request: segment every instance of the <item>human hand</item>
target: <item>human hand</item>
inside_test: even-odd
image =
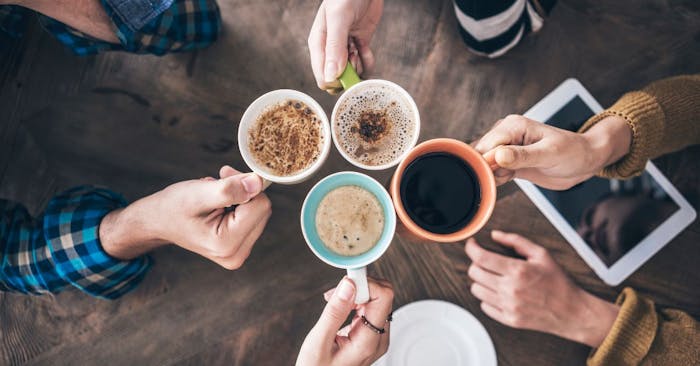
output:
[[[392,309],[393,293],[391,285],[387,282],[368,278],[370,293],[370,301],[364,304],[355,304],[354,300],[356,292],[354,284],[349,278],[343,278],[337,287],[328,291],[324,295],[327,303],[317,323],[311,330],[304,341],[296,362],[296,366],[318,366],[347,365],[351,366],[370,365],[385,353],[388,349],[390,324],[388,320]],[[379,334],[363,323],[362,314],[373,325],[385,329],[384,334]],[[340,329],[343,324],[353,309],[357,311],[350,324]]]
[[[383,0],[325,0],[320,6],[309,34],[308,43],[312,67],[318,87],[329,92],[334,93],[342,89],[338,79],[349,60],[359,74],[372,69],[374,64],[374,56],[369,45],[373,34],[380,20],[383,9]]]
[[[574,284],[544,248],[518,235],[493,230],[492,238],[495,242],[511,248],[525,259],[518,259],[501,255],[484,249],[472,238],[467,241],[465,251],[472,261],[467,274],[474,281],[471,287],[471,293],[481,301],[481,308],[487,315],[505,325],[517,328],[542,331],[594,347],[598,347],[609,332],[619,312],[619,307],[594,296]]]
[[[537,122],[518,115],[510,115],[495,124],[493,128],[480,139],[474,146],[492,166],[497,184],[502,184],[514,178],[523,178],[545,188],[558,190],[567,189],[589,178],[606,166],[620,159],[629,151],[631,140],[631,129],[622,117],[613,116],[605,118],[583,134],[568,131]]]
[[[108,253],[116,258],[129,259],[136,257],[160,245],[172,243],[203,256],[228,269],[238,269],[249,255],[255,242],[262,232],[271,214],[271,202],[262,191],[263,185],[262,179],[253,173],[243,174],[228,166],[223,166],[220,171],[220,180],[211,177],[176,183],[154,194],[137,201],[123,209],[108,214],[102,221],[100,227],[100,238],[103,246]],[[237,204],[234,210],[226,208]]]

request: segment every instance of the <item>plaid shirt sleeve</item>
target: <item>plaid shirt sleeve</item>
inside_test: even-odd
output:
[[[8,201],[0,200],[0,254],[2,258],[0,265],[0,290],[34,294],[56,293],[71,285],[91,295],[108,299],[114,299],[130,291],[138,285],[151,265],[151,259],[146,256],[129,261],[115,259],[104,251],[98,238],[98,228],[103,217],[111,211],[127,204],[124,198],[108,190],[87,186],[82,186],[67,191],[53,198],[49,203],[43,215],[37,219],[32,218],[24,207]]]
[[[100,0],[105,11],[112,22],[115,34],[119,40],[118,44],[99,40],[44,15],[39,15],[39,20],[43,27],[59,41],[78,55],[96,54],[105,51],[125,51],[133,53],[145,53],[163,55],[172,52],[190,51],[208,46],[218,39],[221,29],[221,19],[219,7],[214,0]],[[33,12],[28,9],[17,6],[4,6],[0,7],[0,30],[14,37],[20,37],[26,25],[26,18]]]
[[[151,20],[145,23],[138,29],[134,29],[134,24],[142,25],[134,19],[125,18],[123,8],[111,5],[119,3],[115,1],[101,0],[102,5],[113,24],[115,32],[120,43],[115,44],[99,40],[46,16],[40,16],[41,24],[62,43],[78,55],[96,54],[102,51],[125,51],[133,53],[145,53],[157,55],[162,55],[173,52],[189,51],[206,47],[218,39],[221,28],[221,20],[219,8],[214,0],[174,0],[171,5],[156,16],[148,16]]]
[[[27,9],[19,6],[9,5],[0,6],[0,31],[6,33],[10,36],[16,38],[21,37],[26,26],[26,14],[31,11]]]

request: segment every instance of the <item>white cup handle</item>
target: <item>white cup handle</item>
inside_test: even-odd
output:
[[[369,302],[369,292],[366,267],[362,267],[360,268],[355,268],[347,269],[347,274],[350,279],[354,282],[356,289],[355,304],[363,304]]]

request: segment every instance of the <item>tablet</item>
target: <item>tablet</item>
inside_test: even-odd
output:
[[[628,180],[605,179],[594,177],[565,191],[555,191],[542,188],[522,179],[515,179],[516,183],[602,280],[612,286],[618,285],[695,220],[696,211],[661,172],[649,161],[642,175]],[[524,114],[528,118],[571,131],[577,131],[588,118],[604,109],[576,79],[568,79]]]

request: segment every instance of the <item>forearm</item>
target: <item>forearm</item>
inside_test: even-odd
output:
[[[100,1],[101,0],[11,0],[8,2],[28,8],[52,18],[88,35],[101,40],[113,43],[120,43],[115,33],[112,22],[106,13]]]
[[[642,364],[657,365],[697,365],[700,361],[700,352],[697,347],[700,342],[700,324],[688,314],[678,310],[658,310],[653,302],[636,294],[631,288],[625,288],[615,303],[620,307],[620,311],[607,335],[601,344],[591,352],[587,361],[588,366],[616,365],[629,366]]]
[[[618,161],[629,153],[632,140],[632,130],[626,120],[617,116],[607,116],[582,134],[587,141],[591,149],[590,153],[593,157],[592,162],[592,168],[598,171]]]
[[[575,320],[574,324],[565,324],[565,329],[562,335],[563,337],[589,346],[593,348],[599,347],[609,333],[618,315],[620,308],[618,305],[608,302],[589,293],[580,288],[580,296],[572,311],[575,315]]]
[[[85,186],[72,189],[52,198],[42,216],[34,218],[20,205],[0,200],[0,248],[1,252],[0,271],[0,289],[35,294],[58,292],[71,285],[91,295],[111,299],[121,296],[132,289],[142,280],[150,266],[150,258],[143,256],[127,261],[113,256],[102,247],[99,228],[104,217],[117,217],[111,213],[121,212],[126,202],[121,196],[108,190]]]
[[[661,117],[655,119],[654,123],[662,125],[658,129],[662,131],[658,146],[649,150],[649,158],[652,159],[667,153],[680,150],[687,146],[700,143],[700,126],[697,122],[697,118],[700,114],[700,74],[694,75],[685,75],[667,78],[654,82],[646,87],[641,91],[654,99],[663,113]]]
[[[700,75],[685,75],[661,80],[651,84],[642,90],[625,94],[612,106],[588,120],[579,132],[586,133],[602,122],[611,118],[625,120],[633,134],[628,153],[602,170],[601,175],[614,178],[626,178],[642,173],[647,161],[663,154],[681,149],[689,145],[700,143],[700,125],[694,120],[700,112]]]
[[[50,252],[47,247],[47,242],[43,239],[41,222],[30,215],[23,206],[6,200],[0,200],[0,290],[10,291],[36,295],[48,292],[57,292],[69,284],[61,279],[51,259]]]
[[[113,257],[124,260],[130,260],[139,257],[156,248],[167,243],[159,238],[152,232],[141,218],[144,217],[140,210],[137,202],[125,208],[112,211],[102,219],[99,229],[99,234],[104,250]]]

